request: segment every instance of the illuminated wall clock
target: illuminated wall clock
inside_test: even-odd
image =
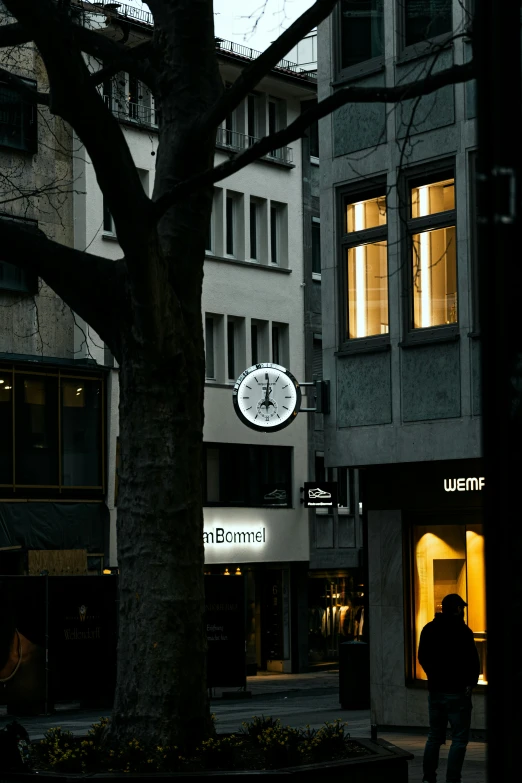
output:
[[[300,409],[301,399],[301,390],[298,382],[289,370],[277,364],[261,363],[252,366],[245,370],[238,378],[233,388],[233,402],[236,413],[242,422],[251,428],[260,431],[273,432],[288,426],[295,418]]]

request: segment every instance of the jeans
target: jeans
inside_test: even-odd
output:
[[[424,752],[423,763],[424,780],[430,783],[436,783],[440,746],[445,743],[448,720],[451,728],[452,741],[448,756],[446,779],[447,783],[461,783],[461,773],[467,745],[469,740],[472,707],[471,696],[464,693],[450,693],[430,692],[428,697],[430,729]]]

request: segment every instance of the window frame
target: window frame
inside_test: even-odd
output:
[[[268,209],[269,215],[268,237],[269,243],[269,265],[285,269],[288,265],[288,204],[274,200],[270,200]],[[276,259],[274,262],[274,248]]]
[[[287,510],[294,507],[293,498],[294,477],[293,472],[293,446],[211,442],[204,441],[203,446],[203,506],[209,508],[258,508]],[[234,449],[238,451],[237,458],[242,457],[242,463],[250,476],[259,477],[265,467],[270,464],[270,452],[274,455],[276,450],[287,459],[287,466],[288,473],[285,482],[273,482],[273,484],[285,484],[287,495],[285,503],[275,502],[257,503],[249,481],[245,488],[245,502],[231,502],[230,498],[214,501],[208,501],[207,496],[208,485],[207,472],[207,449],[216,449],[219,454],[219,474],[218,479],[220,494],[224,484],[221,466],[222,462],[228,462],[226,454]],[[252,473],[250,462],[253,455],[257,456],[257,470]],[[259,499],[262,494],[261,481],[257,488]]]
[[[346,208],[347,204],[380,197],[388,198],[388,189],[384,178],[376,178],[370,183],[359,183],[338,189],[337,204],[338,226],[337,230],[339,258],[338,262],[339,330],[338,344],[340,353],[350,353],[368,350],[387,350],[390,345],[390,327],[387,333],[355,338],[348,337],[348,273],[347,254],[348,250],[371,242],[388,241],[388,209],[386,205],[387,215],[387,221],[385,226],[377,227],[358,232],[347,233],[345,224]],[[388,319],[390,319],[390,293],[388,285]],[[389,276],[388,247],[387,248],[387,267]]]
[[[20,108],[19,106],[21,124],[20,131],[24,141],[24,146],[15,146],[6,142],[0,141],[0,149],[7,149],[31,155],[35,155],[38,150],[38,114],[36,105],[24,101],[22,95],[18,94]],[[36,90],[37,88],[37,81],[33,79],[29,79],[19,76],[18,78],[29,87]],[[0,78],[0,90],[4,89],[15,94],[18,92],[4,80]]]
[[[335,44],[334,49],[335,76],[338,81],[348,80],[353,78],[357,78],[364,75],[384,70],[385,64],[385,52],[377,56],[343,68],[342,63],[342,2],[339,2],[333,18],[333,32]],[[383,38],[385,43],[384,32],[384,17],[383,20]]]
[[[216,381],[216,332],[216,324],[215,319],[212,315],[205,313],[204,333],[205,337],[204,344],[205,342],[205,382],[209,381],[214,382]],[[209,351],[212,358],[212,375],[207,374],[209,362],[208,361]],[[211,325],[211,350],[209,350],[209,325]]]
[[[105,394],[106,374],[99,372],[89,372],[85,369],[74,371],[67,366],[57,367],[42,365],[38,367],[2,362],[0,366],[0,370],[4,376],[11,374],[11,414],[14,440],[11,445],[13,462],[11,466],[13,477],[12,482],[0,484],[0,497],[7,498],[13,496],[22,498],[41,497],[93,497],[101,499],[106,491],[106,455],[107,419],[105,405]],[[22,414],[16,409],[19,390],[18,384],[26,378],[37,379],[55,378],[57,383],[56,389],[57,421],[56,427],[57,461],[53,468],[56,472],[57,482],[50,484],[34,484],[22,483],[17,480],[17,465],[16,418]],[[98,421],[98,473],[101,484],[91,485],[74,485],[65,483],[63,475],[64,459],[64,448],[62,382],[90,382],[95,381],[100,384],[100,399]]]
[[[445,43],[451,43],[453,36],[453,7],[451,11],[452,16],[450,30],[432,37],[424,39],[415,43],[406,44],[406,4],[407,0],[397,0],[396,9],[397,49],[400,54],[399,59],[407,59],[411,56],[429,54],[433,49],[434,45],[444,46]]]
[[[457,186],[455,160],[446,160],[413,168],[405,173],[399,186],[400,194],[400,209],[402,228],[402,251],[401,256],[404,282],[407,295],[404,299],[406,305],[403,309],[403,345],[457,338],[459,331],[459,280],[457,206]],[[414,327],[413,266],[413,236],[427,231],[455,226],[455,252],[457,296],[457,319],[455,323],[424,327]],[[412,189],[423,184],[428,185],[444,179],[454,179],[455,205],[454,209],[418,218],[411,218],[412,201],[411,196]]]
[[[311,216],[311,241],[310,245],[311,249],[311,264],[312,278],[321,282],[321,275],[322,271],[321,262],[321,221],[320,216]],[[319,270],[320,271],[314,270],[314,249],[316,246],[318,250]],[[317,238],[318,244],[316,245],[314,241],[314,234],[319,233]],[[315,226],[316,232],[313,231]]]
[[[0,291],[2,295],[9,294],[25,294],[34,295],[38,293],[38,275],[26,271],[6,261],[3,261],[1,257],[1,247],[0,249],[0,268],[4,268],[18,270],[20,277],[20,283],[8,284],[0,279]],[[26,227],[30,231],[38,232],[38,223],[35,221],[0,212],[0,219],[10,220],[18,224]]]

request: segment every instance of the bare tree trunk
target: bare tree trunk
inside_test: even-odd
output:
[[[111,730],[113,738],[127,741],[132,738],[185,748],[209,735],[210,725],[205,676],[206,635],[204,631],[203,540],[203,520],[201,502],[201,451],[203,416],[203,382],[204,362],[200,314],[177,338],[178,352],[159,354],[150,346],[149,355],[137,346],[130,334],[123,340],[121,369],[120,428],[122,489],[118,509],[118,558],[120,569],[120,627],[117,688]],[[163,310],[162,318],[169,320],[169,313]]]

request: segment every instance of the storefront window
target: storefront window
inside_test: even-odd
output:
[[[339,661],[339,644],[356,639],[367,639],[364,616],[365,588],[358,578],[353,576],[337,576],[332,574],[327,576],[310,576],[309,581],[309,600],[308,604],[309,632],[309,661],[310,665]]]
[[[480,683],[487,683],[486,646],[486,617],[484,539],[483,528],[481,524],[456,525],[415,525],[413,531],[413,546],[414,636],[414,675],[416,679],[427,680],[426,675],[418,662],[417,654],[420,635],[423,628],[442,608],[442,598],[449,593],[458,593],[467,603],[465,620],[473,632],[481,663]]]

